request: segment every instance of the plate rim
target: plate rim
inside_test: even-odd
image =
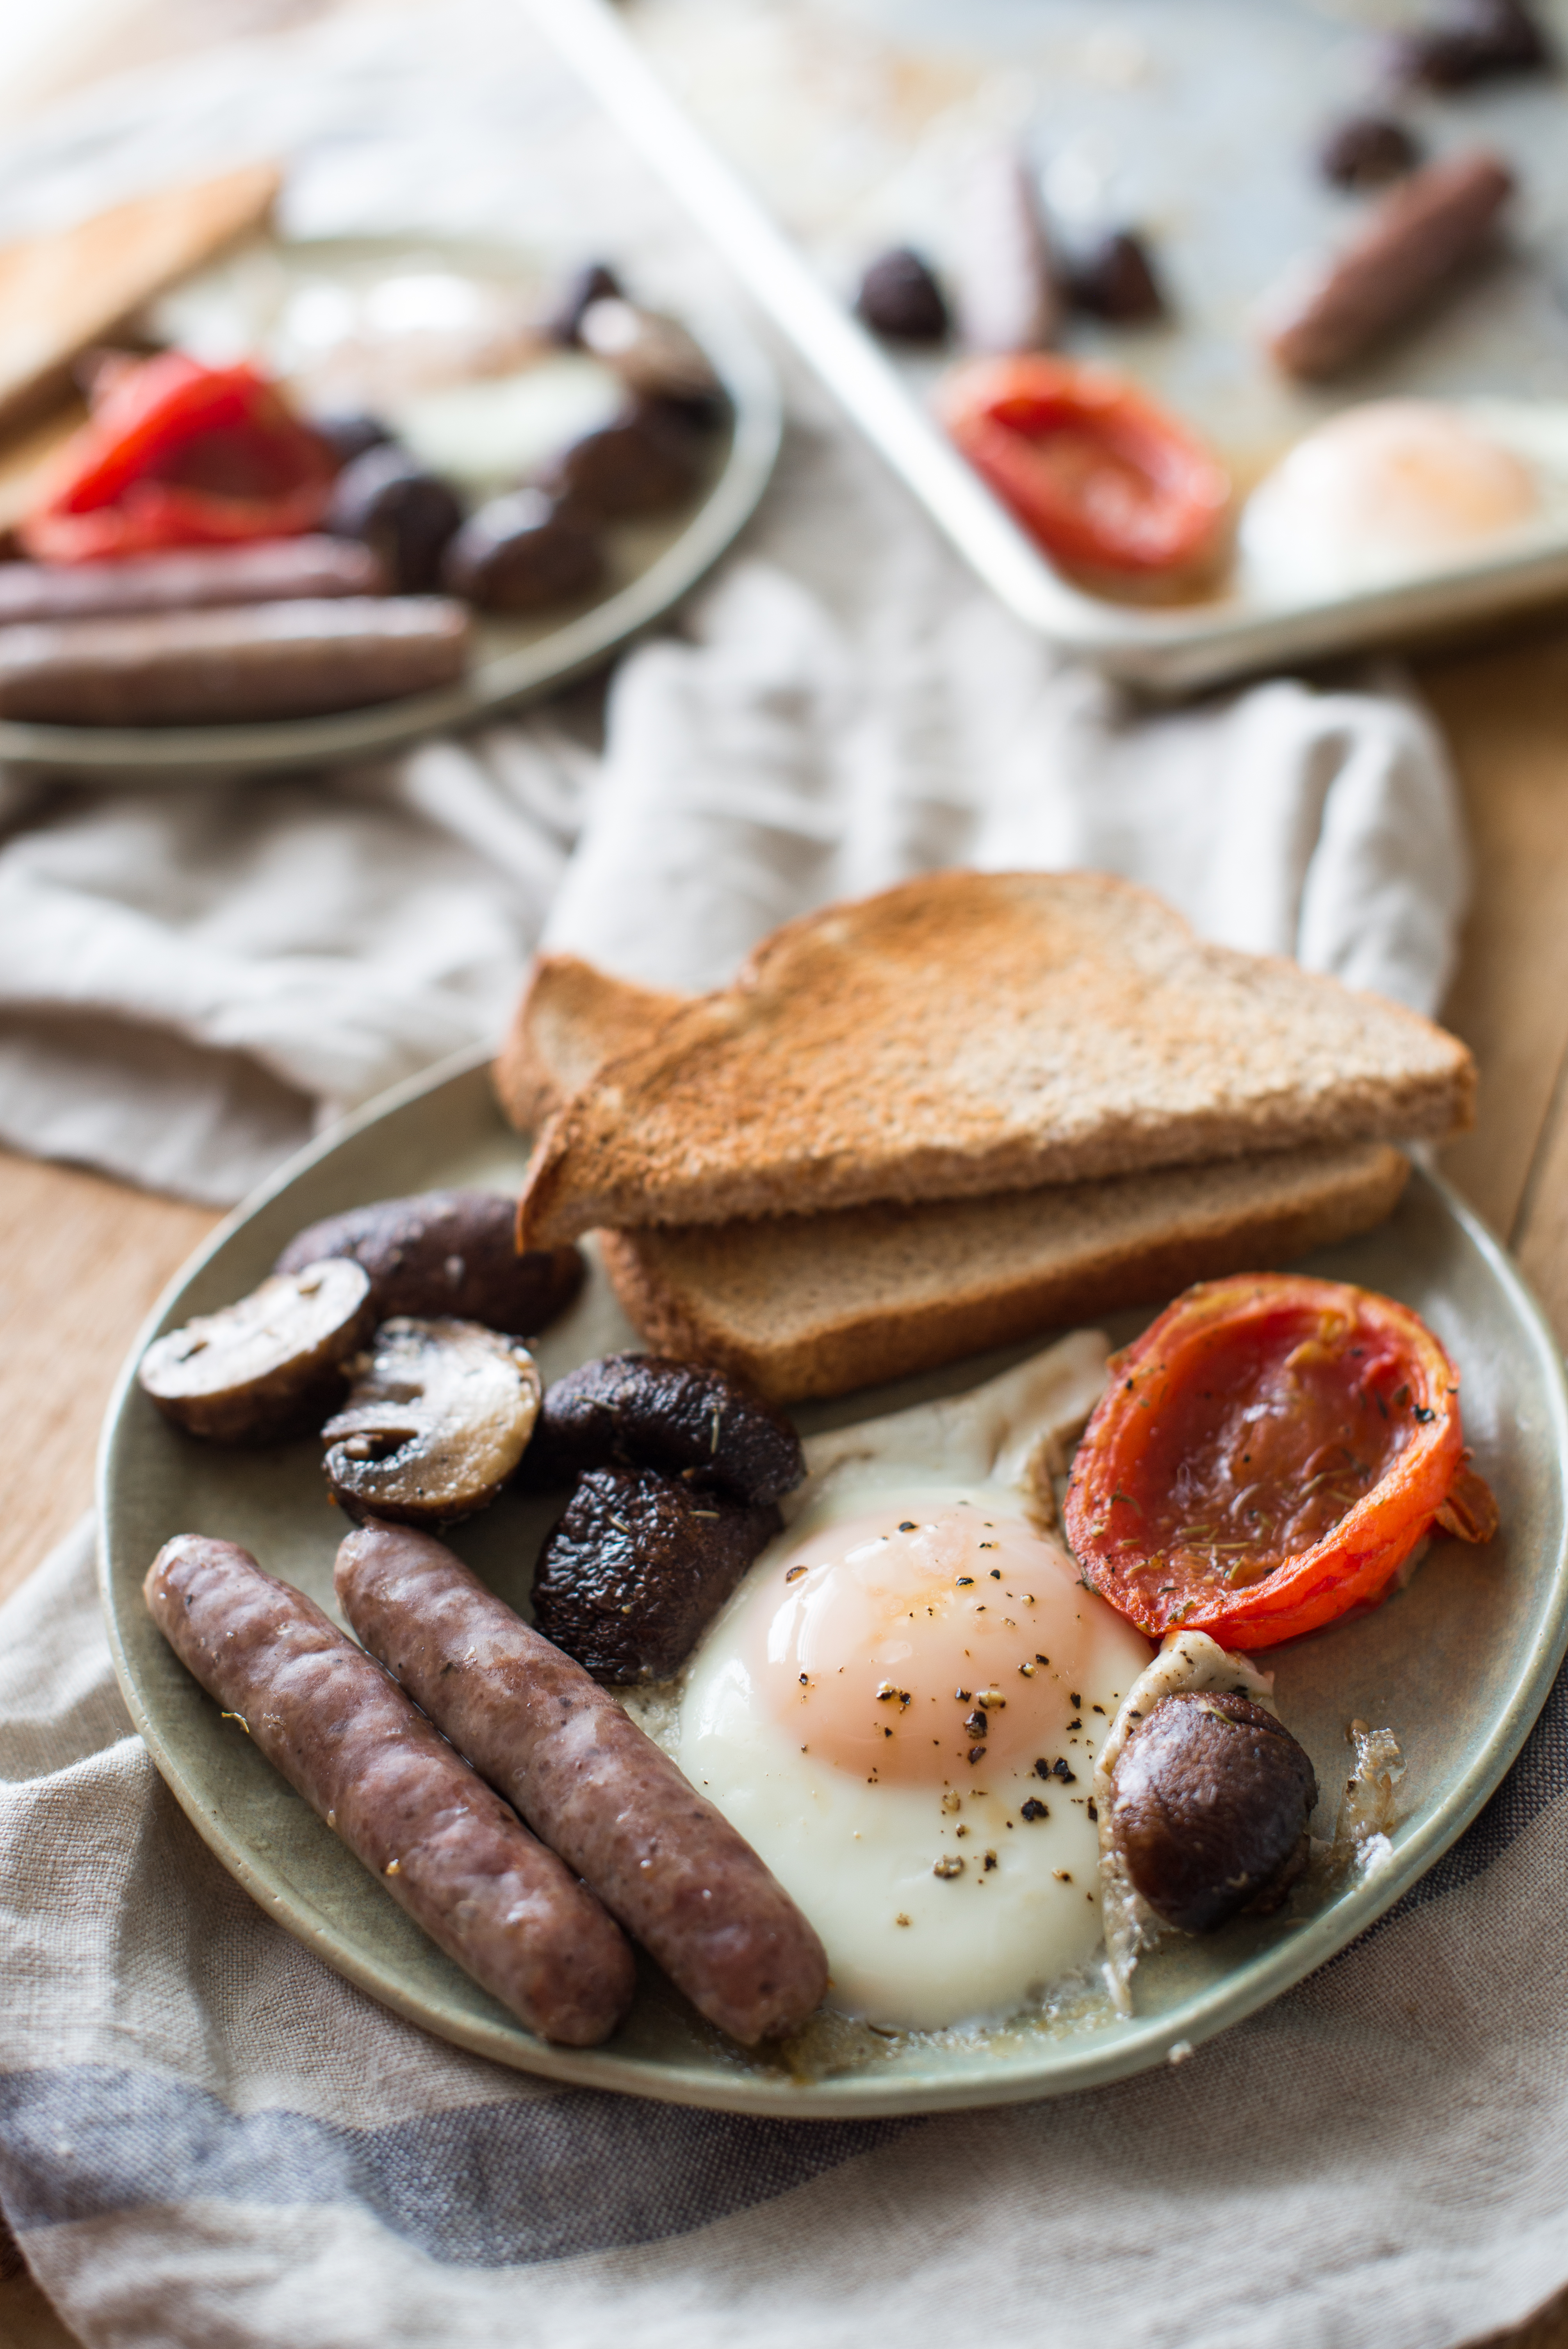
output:
[[[1475,1754],[1389,1867],[1337,1897],[1327,1914],[1303,1921],[1290,1935],[1185,2004],[1129,2023],[1097,2047],[1057,2042],[1047,2060],[1021,2060],[982,2080],[961,2072],[946,2081],[878,2082],[874,2075],[799,2082],[782,2072],[729,2075],[689,2063],[668,2064],[608,2050],[567,2050],[531,2037],[510,2016],[493,2024],[451,2016],[434,2021],[430,2008],[330,1924],[313,1921],[283,1871],[249,1853],[208,1806],[145,1700],[122,1635],[114,1590],[113,1485],[125,1413],[140,1355],[191,1281],[251,1218],[345,1144],[427,1096],[486,1075],[493,1050],[469,1046],[384,1092],[303,1147],[226,1216],[165,1285],[133,1340],[107,1405],[97,1462],[97,1578],[112,1661],[124,1701],[160,1776],[214,1856],[263,1909],[339,1974],[434,2036],[534,2076],[693,2107],[804,2120],[900,2116],[1041,2100],[1111,2084],[1183,2055],[1261,2009],[1352,1944],[1429,1870],[1470,1824],[1507,1775],[1545,1703],[1568,1647],[1568,1528],[1553,1568],[1553,1596]],[[1542,1309],[1500,1241],[1441,1174],[1415,1163],[1411,1187],[1426,1185],[1481,1257],[1539,1354],[1552,1419],[1540,1442],[1568,1461],[1568,1371]]]
[[[91,728],[0,719],[0,760],[26,775],[88,779],[98,786],[179,788],[375,759],[447,730],[472,728],[583,677],[669,613],[711,570],[754,513],[772,475],[783,438],[783,400],[778,372],[761,343],[738,316],[740,304],[683,305],[683,316],[715,367],[731,405],[732,430],[729,452],[703,501],[670,544],[636,577],[527,647],[482,660],[459,685],[364,709],[290,719],[247,721],[222,726]],[[408,249],[409,237],[278,238],[279,245],[306,254],[313,246]],[[477,240],[436,235],[423,241],[434,251],[474,255]],[[485,249],[504,257],[510,248],[497,240]],[[481,688],[481,673],[497,680]]]

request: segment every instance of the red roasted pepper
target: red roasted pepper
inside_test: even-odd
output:
[[[328,444],[291,412],[276,388],[250,363],[211,368],[178,351],[114,368],[89,419],[60,451],[38,502],[22,523],[20,536],[26,554],[41,561],[69,564],[187,545],[212,544],[293,535],[315,527],[325,512],[336,466]]]

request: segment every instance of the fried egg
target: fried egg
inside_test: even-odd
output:
[[[1239,584],[1258,601],[1295,604],[1352,593],[1470,559],[1542,523],[1568,517],[1568,417],[1559,410],[1506,402],[1474,402],[1462,407],[1413,399],[1388,399],[1354,406],[1307,433],[1256,488],[1243,510],[1238,532]]]
[[[1150,1655],[1150,1644],[1084,1584],[1062,1541],[1050,1530],[1050,1479],[1103,1386],[1105,1340],[1083,1332],[970,1394],[808,1441],[808,1480],[790,1499],[789,1529],[764,1551],[702,1643],[686,1674],[674,1746],[683,1770],[759,1852],[823,1938],[831,1974],[829,2005],[887,2029],[923,2031],[1002,2020],[1091,1961],[1102,1933],[1093,1767],[1113,1716]]]

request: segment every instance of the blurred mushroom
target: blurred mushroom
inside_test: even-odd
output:
[[[371,447],[345,465],[335,484],[325,526],[335,535],[360,539],[380,557],[395,593],[408,595],[435,588],[442,554],[462,521],[462,508],[450,485],[422,468],[406,450],[391,443]]]
[[[909,247],[898,247],[880,254],[865,268],[855,304],[856,313],[874,332],[892,339],[913,342],[940,341],[949,330],[947,305],[934,274],[921,255]]]
[[[442,562],[442,583],[447,591],[485,609],[511,614],[532,612],[583,596],[599,587],[606,569],[602,547],[583,520],[564,510],[541,488],[527,488],[487,502],[465,522],[448,545]]]
[[[675,320],[617,298],[593,301],[582,313],[578,331],[582,347],[618,374],[633,392],[648,398],[702,403],[715,401],[722,389],[705,353],[686,329]]]

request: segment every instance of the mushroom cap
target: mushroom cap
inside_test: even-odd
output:
[[[1274,1715],[1246,1697],[1226,1692],[1185,1690],[1163,1697],[1127,1742],[1116,1766],[1111,1835],[1134,1887],[1165,1921],[1191,1933],[1212,1930],[1243,1910],[1275,1905],[1298,1873],[1317,1786],[1311,1761],[1301,1745]]]

